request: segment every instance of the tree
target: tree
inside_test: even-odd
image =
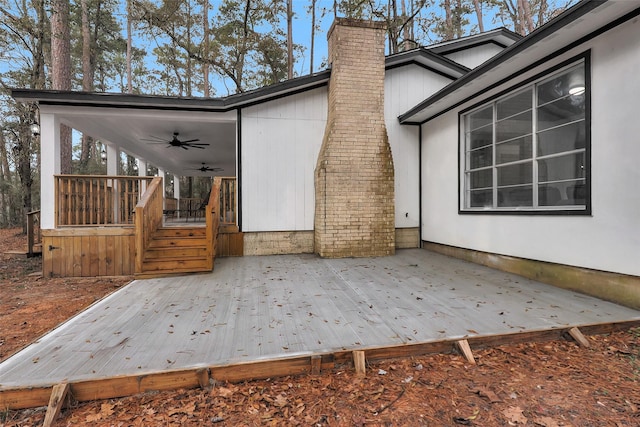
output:
[[[311,0],[311,5],[310,3],[309,9],[311,12],[311,26],[310,49],[310,69],[309,73],[313,75],[314,65],[314,53],[315,39],[316,25],[317,27],[316,20],[316,0]]]
[[[473,0],[473,4],[477,19],[479,32],[481,33],[484,32],[483,14],[482,9],[482,1],[480,0]]]
[[[293,44],[293,32],[292,25],[293,17],[292,4],[292,0],[287,0],[287,78],[289,79],[293,78],[294,55],[293,52],[294,47]]]
[[[0,93],[3,101],[0,107],[2,113],[0,117],[2,130],[0,154],[0,200],[1,205],[0,225],[25,224],[26,212],[31,211],[34,203],[33,192],[34,179],[32,168],[33,163],[38,164],[39,140],[30,133],[30,124],[37,120],[37,105],[18,103],[7,96],[10,87],[23,87],[37,89],[44,89],[46,83],[45,60],[49,37],[49,27],[43,0],[33,0],[14,3],[0,3],[0,25],[3,29],[0,33],[0,46],[4,55],[11,57],[9,69],[0,75]]]
[[[51,58],[52,78],[52,88],[55,90],[71,91],[71,52],[69,18],[69,0],[51,0],[52,11],[51,14],[51,46],[52,54]],[[66,174],[70,174],[72,170],[72,139],[71,128],[65,125],[61,125],[60,130],[60,141],[61,173]]]
[[[203,10],[202,14],[203,16],[203,43],[202,41],[203,49],[203,57],[208,59],[209,55],[210,34],[209,21],[209,0],[202,0],[203,4]],[[203,82],[203,87],[204,97],[210,97],[210,89],[209,78],[210,66],[208,62],[204,61],[202,62]]]

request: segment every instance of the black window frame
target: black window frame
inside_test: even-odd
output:
[[[458,121],[458,214],[520,215],[569,215],[576,216],[592,214],[591,180],[592,167],[591,156],[591,74],[590,51],[586,51],[529,78],[473,105],[459,112]],[[584,112],[584,129],[585,137],[584,160],[585,175],[584,180],[584,205],[552,206],[538,206],[496,207],[494,203],[491,207],[467,207],[467,178],[466,173],[467,167],[466,142],[466,117],[473,113],[519,93],[529,90],[535,91],[538,83],[542,83],[581,63],[584,68],[585,89]],[[494,180],[491,185],[495,195],[497,184]],[[496,169],[495,157],[491,167]],[[496,145],[494,136],[492,145],[494,150]],[[491,122],[495,125],[496,119],[494,115]],[[510,78],[515,78],[518,74],[513,74]],[[535,186],[541,182],[531,182]]]

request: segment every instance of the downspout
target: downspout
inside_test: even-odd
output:
[[[419,126],[418,140],[419,148],[419,171],[418,175],[419,183],[419,248],[423,248],[422,229],[423,225],[422,210],[422,199],[423,195],[422,190],[422,124],[417,126]]]
[[[242,172],[241,149],[242,145],[241,134],[241,119],[242,115],[241,112],[241,108],[237,108],[237,115],[236,128],[237,132],[236,153],[236,171],[237,201],[236,199],[237,207],[237,221],[238,231],[242,233]]]

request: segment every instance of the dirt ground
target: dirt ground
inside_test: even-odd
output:
[[[126,398],[73,404],[63,410],[55,422],[54,426],[262,426],[420,426],[578,426],[640,426],[640,328],[608,335],[589,336],[590,348],[580,347],[572,341],[556,341],[503,346],[473,351],[478,364],[472,365],[457,353],[391,360],[367,365],[366,377],[358,377],[349,366],[315,375],[279,378],[235,384],[218,383],[207,389],[184,390],[144,394]],[[128,282],[132,278],[102,279],[45,279],[40,276],[41,259],[9,258],[4,251],[22,247],[27,238],[18,229],[0,231],[0,361],[6,358],[64,320]],[[8,411],[0,409],[0,427],[42,425],[46,409]]]

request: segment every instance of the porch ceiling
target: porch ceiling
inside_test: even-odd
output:
[[[61,122],[108,144],[116,146],[121,150],[173,174],[181,176],[236,176],[236,111],[226,112],[125,108],[101,106],[78,106],[40,105],[41,114],[52,113],[59,117]],[[143,140],[159,138],[169,141],[175,132],[179,133],[179,140],[199,139],[198,143],[209,143],[203,149],[174,147],[164,143],[155,143]],[[212,168],[223,168],[220,172],[203,172],[196,170],[204,164]]]

